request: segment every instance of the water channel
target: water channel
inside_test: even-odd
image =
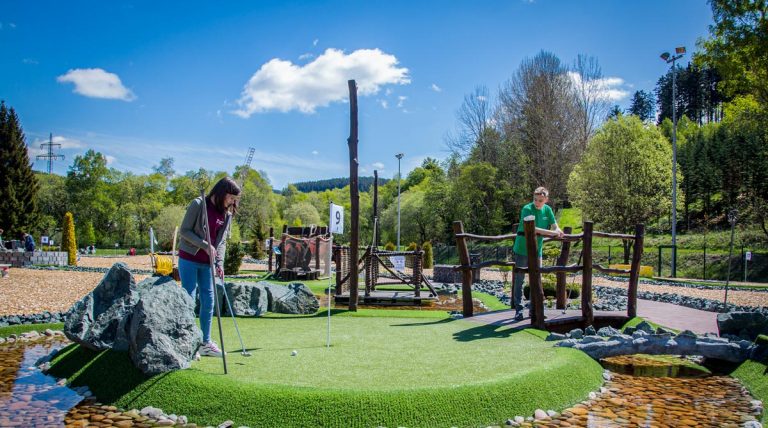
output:
[[[560,414],[546,420],[532,422],[521,421],[520,426],[535,427],[694,427],[734,427],[747,426],[759,419],[761,408],[735,378],[714,375],[687,360],[675,357],[623,356],[603,360],[609,378],[599,392],[590,394],[590,398],[565,410]],[[143,427],[158,426],[158,421],[134,412],[120,412],[115,407],[99,405],[85,388],[72,390],[61,381],[42,373],[35,363],[55,349],[65,347],[69,343],[63,337],[52,337],[29,342],[23,341],[0,344],[0,427],[86,427]],[[172,421],[162,421],[166,426]]]

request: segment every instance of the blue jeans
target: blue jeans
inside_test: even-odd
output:
[[[187,291],[194,301],[196,298],[196,292],[199,285],[200,305],[200,326],[203,336],[203,343],[207,343],[211,340],[210,336],[213,312],[214,295],[211,280],[211,272],[210,265],[194,262],[179,258],[179,274],[183,288]]]
[[[517,312],[522,312],[523,308],[522,302],[523,292],[523,286],[526,274],[521,272],[521,273],[514,273],[513,290],[513,300],[512,305]],[[528,267],[528,255],[523,255],[515,254],[515,261],[516,267]],[[539,258],[539,264],[541,265],[543,259]]]

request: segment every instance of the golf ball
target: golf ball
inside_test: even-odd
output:
[[[297,356],[298,352],[299,351],[294,350],[291,352],[291,356]]]

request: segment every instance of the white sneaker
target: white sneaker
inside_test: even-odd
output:
[[[201,356],[221,357],[223,350],[219,349],[215,342],[212,341],[207,343],[200,347],[199,352]]]

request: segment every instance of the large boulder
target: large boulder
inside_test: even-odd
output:
[[[319,308],[319,302],[310,289],[302,283],[297,282],[291,283],[285,286],[261,282],[258,284],[264,284],[268,292],[268,303],[270,311],[278,313],[291,314],[314,314]]]
[[[179,369],[188,368],[197,350],[202,343],[202,337],[194,316],[194,303],[188,293],[171,279],[162,279],[142,282],[140,297],[134,308],[130,318],[129,331],[130,344],[128,351],[133,364],[148,376]]]
[[[68,311],[64,329],[65,335],[71,340],[89,349],[97,351],[112,349],[123,351],[128,350],[128,340],[126,327],[129,316],[138,299],[138,295],[135,281],[127,265],[123,263],[115,263],[93,291],[75,303]]]
[[[266,283],[236,282],[238,283],[225,283],[225,289],[235,316],[260,316],[269,310],[269,300]],[[224,301],[223,308],[225,313],[229,314],[229,309]]]
[[[731,312],[727,313],[721,313],[717,315],[717,323],[720,336],[728,335],[750,340],[755,340],[759,334],[768,334],[768,316],[760,312]]]

